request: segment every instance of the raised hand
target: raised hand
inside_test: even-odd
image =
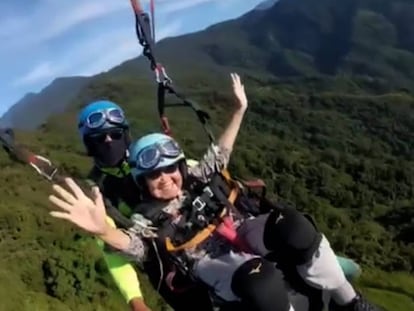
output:
[[[236,100],[236,109],[241,110],[246,110],[248,106],[248,102],[245,91],[244,86],[241,82],[240,76],[236,73],[231,73],[232,84],[233,92],[235,96]]]
[[[54,211],[50,212],[50,215],[56,218],[64,219],[74,224],[78,227],[94,235],[102,235],[106,233],[107,228],[105,207],[102,196],[97,186],[92,189],[94,198],[93,200],[86,196],[79,186],[70,178],[66,178],[65,181],[71,192],[58,185],[53,185],[53,190],[60,196],[53,195],[49,196],[49,200],[63,211]]]

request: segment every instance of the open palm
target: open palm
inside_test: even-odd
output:
[[[244,87],[244,85],[242,84],[240,76],[236,73],[231,73],[233,92],[236,98],[237,109],[246,110],[248,105],[248,102]]]
[[[92,234],[99,235],[104,234],[107,228],[105,206],[100,192],[98,188],[94,186],[93,191],[94,198],[93,200],[86,196],[79,186],[70,178],[66,178],[65,181],[71,192],[69,192],[59,185],[54,185],[53,190],[60,196],[53,195],[49,196],[49,200],[63,211],[54,211],[50,212],[52,217],[64,219],[74,224],[78,227]]]

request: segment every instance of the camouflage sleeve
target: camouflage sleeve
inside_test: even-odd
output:
[[[141,235],[132,228],[127,229],[119,229],[129,236],[130,240],[129,244],[127,248],[122,250],[117,249],[109,245],[105,244],[104,251],[119,254],[131,261],[135,261],[140,267],[146,259],[148,248],[146,242],[143,240]]]
[[[127,230],[123,230],[130,238],[130,242],[128,247],[127,249],[123,251],[124,255],[125,255],[131,258],[138,263],[141,264],[145,261],[147,255],[148,249],[148,248],[142,237],[141,232],[134,227],[132,227]]]
[[[231,150],[226,149],[212,143],[204,156],[197,165],[188,168],[189,174],[203,182],[208,182],[210,178],[213,174],[221,171],[227,167],[230,157]]]
[[[150,240],[157,237],[156,228],[152,226],[152,222],[141,215],[141,214],[135,213],[129,218],[133,221],[133,226],[127,229],[120,229],[130,237],[130,242],[128,248],[122,251],[117,251],[134,261],[141,266],[147,257],[148,251],[148,244]]]

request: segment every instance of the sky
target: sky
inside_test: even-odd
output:
[[[29,92],[38,92],[58,77],[73,76],[90,76],[110,69],[124,61],[138,56],[142,51],[135,34],[135,20],[129,0],[15,0],[0,2],[0,115]],[[155,0],[156,41],[164,38],[201,30],[213,24],[240,16],[253,8],[264,0]],[[141,0],[144,9],[149,10],[148,0]]]

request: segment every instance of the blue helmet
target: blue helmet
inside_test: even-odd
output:
[[[156,170],[172,165],[181,161],[181,160],[185,160],[185,154],[176,141],[171,137],[167,135],[159,133],[152,133],[154,134],[149,134],[142,137],[138,140],[130,145],[129,150],[129,163],[131,168],[131,172],[135,180],[139,177]]]
[[[91,103],[84,107],[79,114],[78,121],[78,125],[79,131],[82,137],[89,134],[95,133],[111,128],[128,128],[128,123],[125,117],[124,110],[123,112],[122,108],[113,102],[108,100],[98,100]]]

